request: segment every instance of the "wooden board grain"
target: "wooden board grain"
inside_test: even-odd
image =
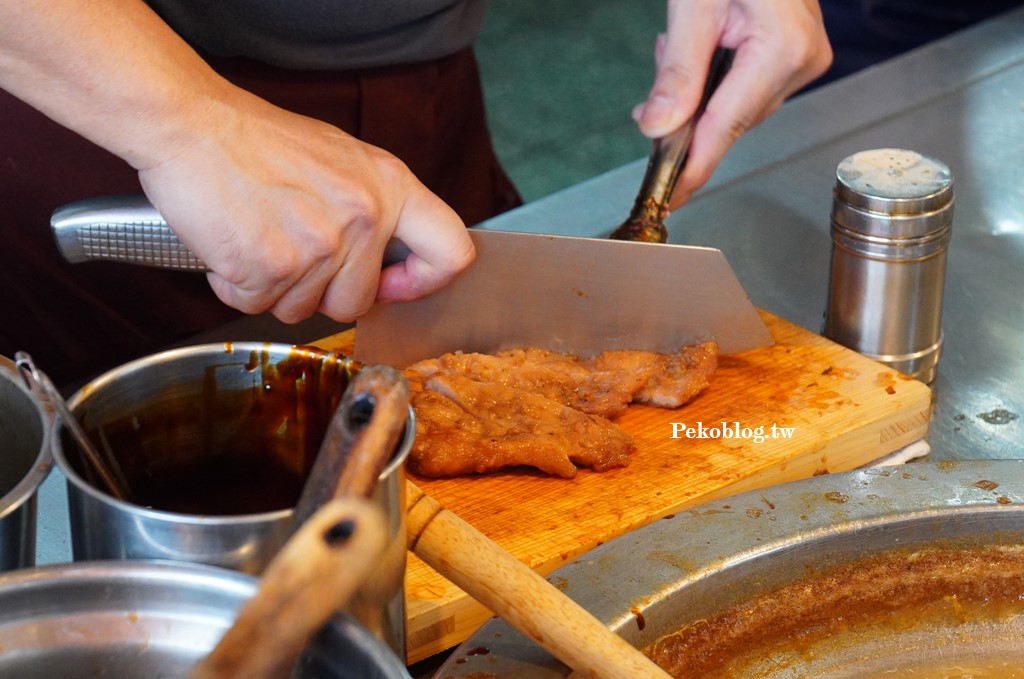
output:
[[[931,395],[929,387],[767,312],[761,312],[776,342],[773,346],[724,357],[711,386],[691,404],[674,411],[634,405],[617,422],[637,439],[637,449],[628,467],[600,473],[582,469],[575,479],[554,478],[526,471],[451,479],[409,478],[435,499],[537,571],[545,575],[592,548],[641,525],[704,502],[782,482],[856,468],[925,437],[930,417]],[[408,662],[415,662],[460,643],[489,618],[491,613],[411,554],[406,578]],[[325,349],[350,352],[354,334],[349,332],[314,343]],[[699,428],[718,430],[718,436],[697,439]],[[697,430],[688,439],[685,429]]]

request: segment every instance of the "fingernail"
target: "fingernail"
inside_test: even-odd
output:
[[[674,106],[674,101],[670,97],[660,94],[656,94],[647,101],[642,114],[642,125],[650,127],[659,127],[665,125],[672,114]]]

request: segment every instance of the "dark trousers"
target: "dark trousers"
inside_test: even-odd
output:
[[[136,172],[121,160],[58,125],[4,92],[0,92],[0,285],[4,292],[0,315],[0,355],[11,357],[18,349],[30,352],[38,365],[59,384],[74,382],[236,318],[241,314],[223,305],[211,292],[203,275],[162,271],[115,263],[66,264],[58,255],[49,227],[50,214],[60,205],[93,196],[141,192]],[[244,60],[210,59],[211,64],[231,81],[288,110],[324,120],[403,159],[413,172],[471,225],[520,204],[520,198],[495,157],[487,128],[477,64],[470,48],[437,61],[354,72],[298,72],[275,69]]]

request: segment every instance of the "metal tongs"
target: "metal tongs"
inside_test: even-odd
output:
[[[131,490],[114,455],[104,441],[103,456],[90,439],[75,416],[71,412],[59,391],[46,374],[36,366],[28,352],[20,351],[15,354],[15,363],[22,377],[29,389],[37,388],[42,394],[56,413],[60,422],[71,434],[79,448],[90,470],[97,474],[106,490],[118,500],[131,501]]]
[[[696,123],[703,113],[709,100],[729,69],[735,54],[734,50],[718,47],[713,55],[702,97],[692,118],[675,131],[654,141],[645,173],[636,200],[627,220],[610,235],[611,239],[663,243],[667,241],[667,230],[663,222],[669,213],[668,204],[683,168],[686,162]]]

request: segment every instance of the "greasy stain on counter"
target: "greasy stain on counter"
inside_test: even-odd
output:
[[[569,584],[568,580],[561,576],[554,576],[548,579],[549,583],[557,589],[564,592],[567,588]]]
[[[1019,418],[1018,414],[1012,412],[1002,408],[986,412],[977,414],[978,418],[991,425],[1005,425]]]

